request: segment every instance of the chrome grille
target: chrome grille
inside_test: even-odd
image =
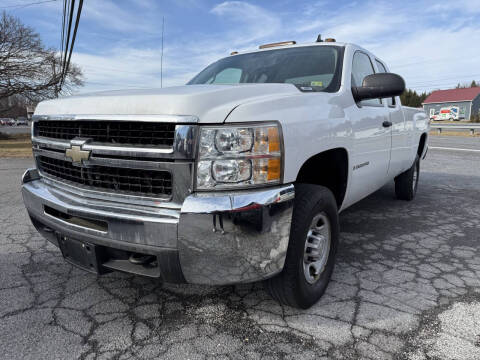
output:
[[[100,190],[105,190],[145,196],[170,196],[172,193],[172,177],[170,172],[160,170],[123,168],[104,166],[78,167],[73,165],[68,161],[42,156],[37,156],[37,165],[40,172],[48,175],[56,179],[66,180],[71,183]]]
[[[97,121],[93,120],[69,121],[61,121],[45,120],[35,122],[34,132],[36,136],[65,140],[71,140],[75,138],[88,138],[95,142],[103,143],[129,145],[158,146],[172,146],[174,142],[175,130],[175,124],[169,123],[140,122],[130,121]]]
[[[42,177],[48,183],[68,191],[81,193],[89,197],[107,199],[129,204],[144,205],[155,199],[155,206],[179,207],[191,191],[198,130],[197,117],[185,115],[34,115],[32,144],[36,163]],[[73,161],[72,152],[73,147],[89,154],[81,163]]]

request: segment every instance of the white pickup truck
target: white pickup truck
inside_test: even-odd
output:
[[[37,230],[59,248],[67,261],[97,274],[115,270],[158,278],[167,282],[221,285],[265,280],[266,287],[275,299],[291,306],[306,308],[315,303],[325,291],[333,270],[339,239],[338,213],[393,180],[398,199],[412,200],[417,190],[420,162],[426,153],[429,120],[423,110],[401,107],[399,96],[406,86],[400,76],[389,73],[386,64],[367,50],[350,43],[321,42],[298,45],[293,42],[270,44],[254,51],[231,55],[208,66],[184,86],[153,90],[117,91],[70,97],[39,103],[33,118],[32,139],[36,168],[27,170],[23,177],[22,194],[30,217]]]

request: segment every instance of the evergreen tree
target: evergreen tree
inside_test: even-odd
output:
[[[424,92],[420,94],[419,94],[414,90],[408,89],[407,88],[401,96],[401,101],[402,105],[413,107],[421,107],[423,102],[427,98],[430,93]]]
[[[462,88],[466,88],[479,87],[480,85],[480,84],[475,81],[476,80],[472,80],[472,82],[470,84],[466,83],[460,84],[462,83],[458,83],[456,87],[457,89]]]

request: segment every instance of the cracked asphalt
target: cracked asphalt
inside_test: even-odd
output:
[[[19,185],[22,172],[32,163],[32,159],[0,159],[0,357],[6,359],[142,359],[155,358],[178,359],[322,359],[480,359],[480,157],[478,153],[431,150],[422,165],[419,191],[414,202],[395,201],[392,185],[388,185],[341,214],[341,243],[332,281],[325,295],[317,305],[305,311],[280,306],[269,298],[261,284],[221,287],[161,284],[149,279],[118,273],[97,277],[72,267],[63,261],[60,251],[37,234],[29,220],[22,204]]]

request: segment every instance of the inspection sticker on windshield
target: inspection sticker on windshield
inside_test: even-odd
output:
[[[323,82],[321,81],[311,81],[311,84],[309,85],[314,86],[321,86],[319,87],[323,86]]]

